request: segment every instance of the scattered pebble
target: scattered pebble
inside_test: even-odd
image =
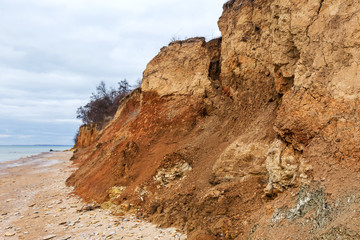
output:
[[[10,237],[15,236],[16,233],[14,232],[6,232],[4,236],[6,237]]]
[[[52,239],[56,237],[56,235],[49,235],[44,237],[43,236],[43,240],[47,240]]]

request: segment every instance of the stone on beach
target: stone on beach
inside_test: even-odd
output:
[[[15,236],[16,233],[14,232],[7,232],[3,235],[6,237],[10,237]]]
[[[47,240],[52,239],[56,237],[56,235],[49,235],[44,237],[43,236],[43,240]]]

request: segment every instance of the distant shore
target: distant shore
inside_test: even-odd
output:
[[[76,168],[69,159],[73,156],[71,151],[51,152],[7,162],[0,163],[0,238],[11,239],[186,239],[186,236],[179,233],[174,229],[160,229],[151,224],[138,219],[132,216],[120,217],[112,216],[109,212],[99,209],[88,211],[83,210],[87,205],[82,199],[71,193],[72,189],[65,186],[65,181]]]

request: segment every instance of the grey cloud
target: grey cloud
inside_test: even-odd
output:
[[[182,38],[195,36],[216,37],[220,34],[216,25],[217,20],[221,13],[223,1],[158,0],[148,1],[142,0],[126,1],[108,0],[0,0],[0,135],[0,144],[29,143],[42,143],[46,142],[71,144],[73,135],[80,123],[76,118],[76,109],[87,102],[91,93],[100,81],[104,81],[110,86],[115,86],[119,80],[126,78],[133,84],[141,77],[146,65],[159,51],[161,47],[168,44],[172,37]]]

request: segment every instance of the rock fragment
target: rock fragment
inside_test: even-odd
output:
[[[43,236],[43,240],[47,240],[52,239],[56,237],[56,235],[49,235],[44,237]]]
[[[6,237],[10,237],[15,236],[16,233],[14,232],[7,232],[3,235]]]
[[[70,236],[65,236],[59,239],[60,240],[66,240],[71,239],[72,236],[68,235]]]

